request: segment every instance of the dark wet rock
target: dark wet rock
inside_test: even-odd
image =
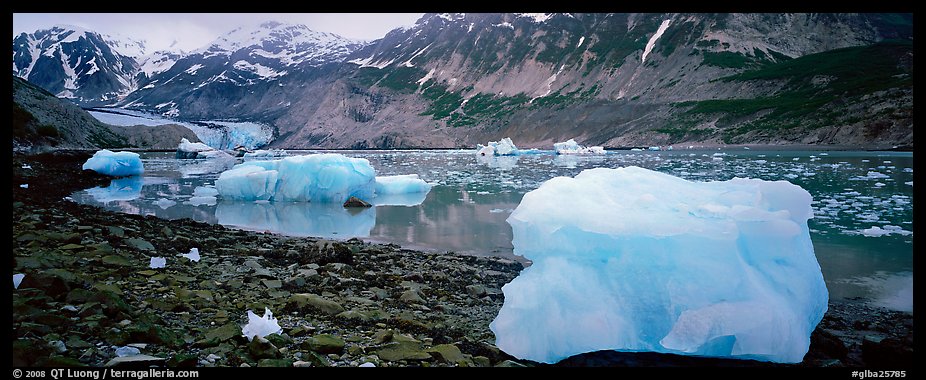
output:
[[[449,364],[459,364],[465,362],[466,358],[460,350],[459,348],[451,344],[439,344],[425,351],[427,352],[437,359]]]
[[[236,324],[232,323],[229,323],[222,326],[206,332],[203,341],[204,345],[209,346],[214,346],[221,342],[224,342],[242,335],[242,328]]]
[[[308,338],[303,342],[302,347],[321,354],[338,354],[342,353],[346,344],[344,340],[337,336],[329,334],[320,334]]]
[[[268,340],[261,337],[254,337],[247,345],[249,354],[250,353],[255,359],[278,358],[281,356],[279,349]]]
[[[125,244],[129,246],[138,250],[145,251],[154,251],[155,247],[149,241],[139,238],[131,238],[127,239],[124,239]]]
[[[505,360],[495,365],[495,367],[527,367],[526,365],[512,360]]]
[[[913,362],[913,347],[912,336],[906,339],[891,337],[886,337],[879,335],[868,335],[863,338],[862,345],[862,354],[866,364],[870,366],[882,368],[912,368]]]
[[[385,312],[381,310],[361,310],[353,309],[338,314],[335,316],[347,319],[355,319],[359,320],[363,322],[378,321],[388,319],[389,315]]]
[[[181,367],[195,367],[198,362],[197,356],[191,354],[185,353],[179,353],[167,360],[167,366],[172,368]]]
[[[487,290],[485,286],[479,285],[470,285],[466,287],[466,292],[470,295],[474,297],[479,298],[484,296],[487,294]]]
[[[312,366],[317,367],[329,367],[331,364],[328,358],[323,355],[311,351],[303,354],[303,360],[308,362],[312,364]]]
[[[107,367],[111,367],[123,369],[137,369],[146,368],[155,365],[162,365],[167,359],[143,354],[139,355],[121,357],[117,357],[112,359],[103,366]]]
[[[338,303],[314,294],[302,293],[304,294],[293,294],[290,298],[290,303],[300,309],[307,308],[317,310],[330,315],[335,315],[344,311],[345,309]]]
[[[431,355],[423,350],[419,343],[409,342],[393,342],[376,351],[377,356],[384,360],[390,361],[409,360],[416,360],[418,361],[431,359]]]
[[[424,303],[424,299],[422,299],[418,292],[412,289],[410,289],[403,292],[399,298],[401,301],[415,303]]]
[[[363,208],[372,207],[372,204],[358,198],[351,196],[343,205],[343,207],[348,208],[362,207]]]
[[[819,352],[822,357],[841,359],[845,359],[848,354],[848,349],[845,345],[842,340],[826,329],[816,329],[811,336],[811,347],[813,347],[811,353]]]
[[[108,264],[115,265],[124,266],[128,267],[133,265],[129,259],[123,256],[119,255],[109,255],[102,258],[103,263]]]

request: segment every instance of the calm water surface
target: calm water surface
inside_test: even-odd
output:
[[[586,168],[638,166],[697,181],[722,180],[740,177],[791,181],[812,193],[815,216],[809,223],[814,247],[832,298],[864,297],[874,303],[894,309],[912,311],[913,258],[913,153],[877,152],[760,151],[756,150],[698,151],[676,150],[653,152],[618,151],[599,156],[555,156],[552,152],[510,157],[476,157],[472,151],[337,151],[345,155],[368,159],[379,175],[419,174],[421,178],[436,185],[427,194],[374,199],[375,207],[358,211],[347,210],[338,205],[229,202],[203,196],[214,183],[220,172],[243,160],[176,160],[171,153],[143,153],[144,177],[114,180],[109,187],[84,190],[72,195],[73,200],[117,211],[172,219],[186,218],[238,228],[297,236],[319,236],[343,239],[358,237],[373,241],[397,243],[406,247],[523,259],[512,254],[511,229],[505,220],[525,195],[553,176],[574,176]],[[293,151],[292,154],[310,154],[322,151]]]

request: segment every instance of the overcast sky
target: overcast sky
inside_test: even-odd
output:
[[[31,33],[39,29],[45,29],[58,24],[73,25],[104,34],[120,35],[148,41],[150,50],[164,49],[176,41],[179,48],[189,51],[202,47],[221,35],[241,25],[252,25],[271,20],[305,25],[316,31],[335,33],[348,38],[366,40],[378,39],[396,27],[413,25],[422,13],[198,13],[37,13],[13,13],[13,37],[23,32]]]

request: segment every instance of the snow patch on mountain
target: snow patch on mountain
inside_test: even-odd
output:
[[[641,64],[644,63],[647,56],[652,50],[656,42],[662,35],[666,30],[671,22],[671,19],[666,19],[661,23],[656,32],[650,39],[647,44],[642,55],[641,60]]]
[[[276,71],[268,67],[262,65],[258,63],[254,64],[243,60],[239,60],[234,63],[233,67],[238,70],[246,71],[251,72],[265,79],[279,77],[284,75],[288,72],[284,71]]]
[[[517,17],[529,18],[536,23],[540,23],[544,22],[552,17],[554,15],[551,13],[516,13]]]

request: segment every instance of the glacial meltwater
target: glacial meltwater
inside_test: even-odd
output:
[[[145,171],[143,177],[115,179],[109,187],[84,190],[71,195],[75,201],[117,211],[172,219],[185,218],[237,228],[296,236],[314,236],[341,239],[356,237],[370,241],[394,243],[416,249],[499,256],[524,261],[512,253],[512,231],[506,220],[524,194],[556,176],[574,176],[586,168],[639,166],[695,181],[724,180],[739,177],[789,181],[809,191],[813,197],[814,217],[809,222],[814,248],[832,299],[862,297],[874,304],[896,310],[913,311],[913,154],[908,152],[776,151],[734,149],[726,150],[675,150],[667,151],[610,151],[606,155],[562,156],[549,151],[518,156],[482,157],[471,151],[336,151],[347,156],[368,159],[378,175],[416,174],[434,186],[429,193],[374,199],[372,209],[345,209],[339,204],[272,202],[231,202],[210,196],[218,175],[243,159],[175,159],[173,152],[141,153]],[[289,151],[293,154],[310,154],[322,151]]]

